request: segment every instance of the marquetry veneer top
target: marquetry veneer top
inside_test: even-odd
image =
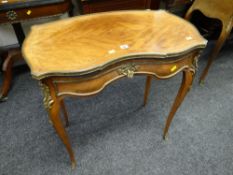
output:
[[[110,64],[121,60],[134,58],[145,57],[164,59],[168,57],[177,56],[190,52],[195,49],[200,48],[204,48],[206,44],[206,40],[202,37],[193,25],[186,21],[178,17],[161,10],[157,11],[150,11],[128,11],[110,12],[81,16],[58,21],[41,25],[33,26],[29,35],[26,39],[23,46],[23,51],[24,57],[29,65],[33,76],[38,79],[51,75],[56,75],[60,74],[67,75],[82,74],[100,69]]]

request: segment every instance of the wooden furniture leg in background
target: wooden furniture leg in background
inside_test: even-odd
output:
[[[174,115],[179,107],[183,101],[187,93],[192,85],[194,74],[194,72],[188,69],[187,69],[183,71],[183,76],[182,83],[175,100],[168,116],[164,130],[163,137],[165,140],[167,135],[167,134],[171,123],[174,116]]]
[[[22,55],[21,54],[20,48],[16,48],[8,51],[5,58],[3,58],[3,64],[2,68],[3,74],[3,83],[2,88],[0,94],[0,101],[5,101],[7,98],[8,92],[9,92],[12,81],[12,72],[13,66],[16,60],[17,60],[16,57],[19,58],[23,59]],[[19,44],[21,47],[25,37],[25,36],[21,23],[13,23],[12,26],[16,35]]]
[[[68,12],[68,16],[70,17],[74,17],[74,4],[72,3],[70,3],[70,8]],[[71,2],[72,2],[72,1],[71,0]]]
[[[19,44],[21,48],[23,42],[25,38],[25,34],[22,27],[21,23],[13,23],[12,26],[14,30],[16,36]]]
[[[69,125],[69,120],[67,111],[65,105],[64,100],[61,100],[60,103],[62,110],[65,121],[65,126],[68,127]]]
[[[20,59],[22,59],[22,55],[21,54],[20,49],[11,49],[13,50],[9,50],[5,58],[2,66],[3,76],[3,82],[0,94],[0,101],[5,101],[7,98],[8,93],[11,85],[12,79],[12,68],[14,64],[15,60]]]
[[[152,78],[153,77],[148,75],[146,79],[146,82],[144,96],[144,105],[143,103],[144,107],[147,103],[148,97],[150,90]]]
[[[209,69],[212,64],[214,60],[217,56],[222,47],[229,35],[232,29],[232,21],[227,22],[229,23],[223,23],[223,25],[221,33],[210,56],[209,56],[207,64],[204,70],[201,75],[200,79],[200,83],[204,83],[205,77],[207,76]]]

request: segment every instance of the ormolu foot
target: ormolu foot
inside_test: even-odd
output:
[[[0,95],[0,102],[4,102],[9,98],[1,95]]]
[[[75,161],[71,163],[71,167],[73,171],[76,167],[76,162]]]
[[[166,140],[164,141],[168,140],[168,133],[164,135],[163,136],[163,140]]]
[[[199,84],[202,86],[206,85],[205,84],[205,81],[204,80],[200,80]]]

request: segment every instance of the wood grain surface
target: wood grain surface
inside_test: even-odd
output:
[[[81,16],[32,27],[30,34],[26,39],[23,46],[23,54],[30,67],[32,75],[36,78],[40,79],[47,75],[52,75],[58,73],[63,73],[64,75],[77,74],[81,74],[96,70],[101,69],[106,65],[116,62],[128,59],[132,59],[146,57],[164,59],[184,54],[198,48],[204,48],[207,42],[190,23],[178,17],[161,10],[157,11],[148,11],[126,11],[110,12]]]

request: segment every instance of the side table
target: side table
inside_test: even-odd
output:
[[[20,1],[16,0],[10,0],[4,1],[0,1],[0,24],[12,24],[14,30],[20,46],[20,48],[14,48],[7,51],[7,53],[2,54],[3,61],[3,65],[2,69],[3,73],[3,83],[0,94],[0,101],[6,100],[7,95],[10,88],[12,77],[12,67],[15,61],[21,58],[22,60],[21,53],[21,46],[24,40],[25,36],[21,24],[21,22],[29,20],[34,19],[59,15],[68,12],[70,16],[73,16],[73,6],[70,0],[24,0]]]
[[[72,18],[59,21],[47,24],[34,26],[30,34],[24,42],[23,51],[24,56],[31,70],[32,76],[39,81],[44,93],[44,106],[48,111],[50,119],[58,135],[63,142],[69,154],[73,168],[76,164],[75,157],[67,134],[59,115],[62,108],[65,115],[65,118],[68,122],[68,117],[64,106],[63,99],[68,96],[88,96],[96,94],[101,91],[108,85],[117,80],[124,77],[132,78],[136,75],[147,75],[144,102],[146,104],[149,92],[152,76],[161,79],[167,79],[172,77],[181,72],[183,73],[183,80],[177,96],[168,116],[164,130],[163,137],[165,138],[174,115],[190,88],[192,84],[197,64],[197,60],[201,50],[206,46],[207,41],[203,38],[192,24],[176,16],[161,10],[157,11],[150,11],[129,11],[109,12]]]

